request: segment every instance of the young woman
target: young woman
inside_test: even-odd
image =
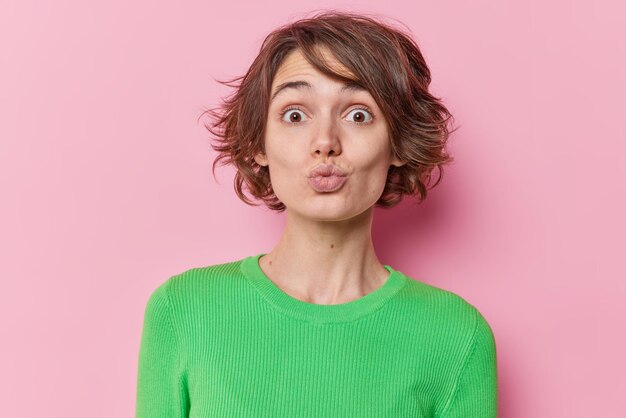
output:
[[[407,194],[425,198],[431,171],[452,160],[445,152],[451,114],[428,90],[431,74],[420,51],[408,35],[367,15],[330,11],[280,27],[267,37],[258,56],[230,99],[224,101],[221,112],[209,111],[215,119],[209,130],[218,138],[216,163],[223,159],[237,167],[235,190],[245,203],[255,204],[244,195],[243,187],[272,210],[286,211],[286,228],[271,253],[261,253],[223,264],[193,268],[168,279],[152,293],[146,307],[139,359],[136,417],[386,417],[491,418],[497,415],[497,378],[495,340],[491,328],[479,311],[458,295],[411,278],[378,260],[371,240],[374,207],[393,207]]]

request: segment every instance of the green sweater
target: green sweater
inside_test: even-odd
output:
[[[490,326],[476,308],[456,294],[413,279],[385,264],[390,274],[384,285],[360,298],[343,304],[325,305],[304,302],[285,293],[264,274],[257,262],[263,253],[232,262],[190,269],[171,277],[154,290],[146,304],[138,361],[136,418],[223,417],[238,418],[325,417],[386,417],[489,418],[497,416],[497,380],[495,340]]]

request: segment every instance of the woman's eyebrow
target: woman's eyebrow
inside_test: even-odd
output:
[[[312,88],[311,84],[306,81],[297,80],[299,81],[291,81],[282,83],[277,86],[274,92],[271,97],[270,102],[272,102],[279,94],[287,89],[306,90],[311,90]],[[368,91],[363,85],[356,81],[351,80],[344,83],[342,87],[339,89],[339,93],[343,93],[346,91]]]

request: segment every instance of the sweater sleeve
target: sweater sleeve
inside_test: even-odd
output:
[[[457,380],[455,387],[440,417],[445,418],[497,418],[497,378],[496,347],[493,333],[489,325],[481,314],[477,311],[477,321],[473,341]]]
[[[159,417],[176,418],[188,417],[190,404],[185,379],[180,366],[180,356],[177,338],[172,320],[170,303],[167,292],[170,279],[157,288],[150,296],[145,308],[138,360],[138,369],[136,393],[136,418],[155,418]]]

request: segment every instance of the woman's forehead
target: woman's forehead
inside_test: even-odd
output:
[[[311,64],[306,59],[299,49],[295,49],[294,51],[290,52],[280,65],[275,75],[272,83],[273,87],[289,79],[301,76],[313,76],[317,75],[321,72]],[[355,79],[354,74],[338,61],[332,53],[326,49],[320,48],[320,52],[324,61],[336,74],[349,79]]]

